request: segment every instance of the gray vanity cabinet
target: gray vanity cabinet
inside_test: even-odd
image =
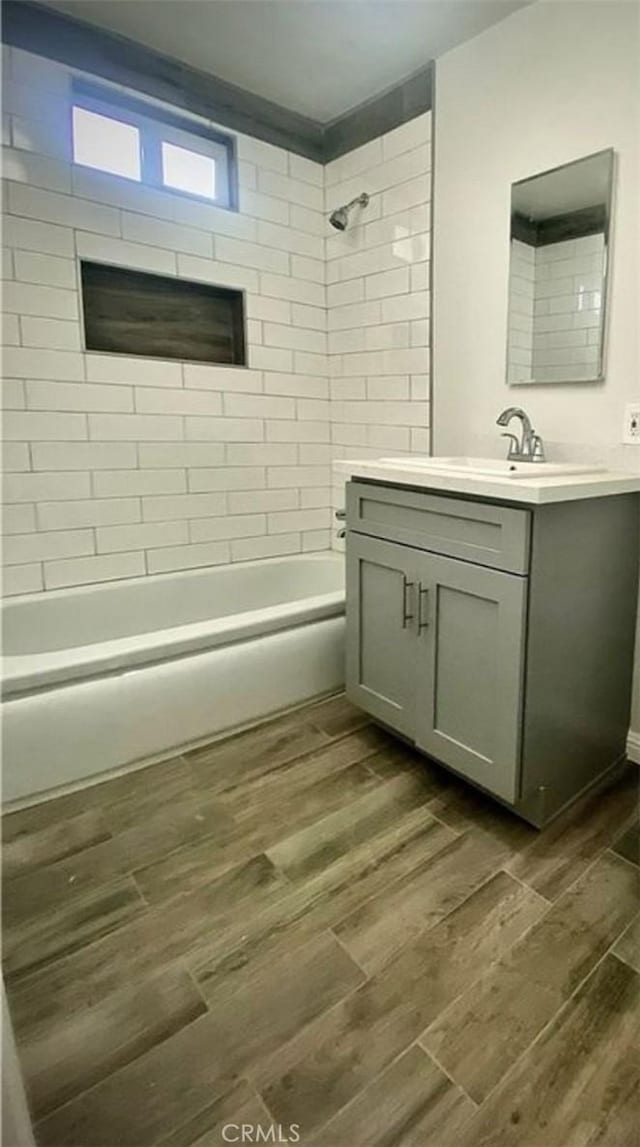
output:
[[[531,507],[436,493],[356,479],[347,484],[347,694],[352,701],[426,753],[511,806],[533,823],[541,825],[624,759],[629,716],[638,574],[638,503],[634,494]]]
[[[526,593],[526,580],[516,576],[353,533],[347,548],[347,687],[350,698],[386,724],[412,740],[420,748],[508,801],[516,798],[520,726],[520,703]]]
[[[366,536],[354,535],[350,539],[347,554],[347,605],[349,636],[347,647],[347,676],[351,699],[381,721],[413,740],[416,732],[415,676],[416,672],[415,634],[413,628],[415,601],[414,591],[418,580],[418,563],[421,557],[418,551]]]

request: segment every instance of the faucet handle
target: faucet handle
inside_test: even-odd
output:
[[[531,442],[531,457],[533,461],[544,462],[545,460],[545,452],[542,438],[536,433],[532,431]]]
[[[508,438],[510,442],[507,460],[520,456],[520,444],[516,435],[508,432],[503,432],[500,436]]]

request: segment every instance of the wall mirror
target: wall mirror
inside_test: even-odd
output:
[[[600,381],[604,378],[604,337],[609,239],[614,155],[610,149],[512,184],[511,198],[510,264],[507,351],[507,383],[514,385]]]

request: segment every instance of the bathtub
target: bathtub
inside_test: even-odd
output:
[[[31,797],[167,754],[341,687],[344,681],[344,567],[342,555],[325,553],[258,561],[10,598],[3,605],[3,801]]]

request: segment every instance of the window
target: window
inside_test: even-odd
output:
[[[107,89],[77,81],[74,85],[72,126],[74,162],[118,176],[206,200],[219,206],[235,208],[237,204],[234,143],[232,139],[182,117],[147,104]]]

